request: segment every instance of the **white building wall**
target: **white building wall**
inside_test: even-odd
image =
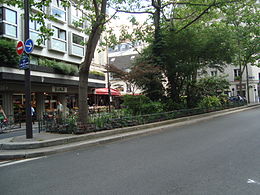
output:
[[[248,69],[249,87],[249,93],[250,103],[259,102],[259,80],[260,68],[256,66],[252,66],[248,65]],[[221,75],[226,77],[230,84],[229,95],[230,96],[234,96],[238,95],[239,91],[239,81],[235,79],[234,70],[235,69],[239,69],[239,67],[237,66],[227,65],[224,70],[224,72],[221,72],[215,69],[208,69],[206,70],[208,75],[212,77],[211,72],[213,71],[217,71],[217,75],[219,76]],[[243,73],[242,78],[242,86],[243,84],[242,90],[246,92],[245,93],[246,98],[248,97],[247,92],[247,88],[246,81],[247,83],[246,74],[246,69]]]

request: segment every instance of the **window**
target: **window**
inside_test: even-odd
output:
[[[131,86],[132,85],[127,83],[126,86],[127,87],[126,92],[132,92]]]
[[[39,65],[39,61],[38,57],[31,55],[30,56],[30,63],[35,65]]]
[[[234,69],[234,80],[239,80],[240,78],[239,79],[240,75],[240,69]]]
[[[240,75],[240,69],[234,69],[234,77],[239,77]]]
[[[34,0],[32,8],[33,9],[37,11],[40,11],[45,12],[45,8],[46,8],[44,5],[43,6],[41,1],[43,0]]]
[[[52,0],[51,15],[55,16],[59,21],[66,22],[66,8],[62,6],[61,1],[62,0]]]
[[[71,55],[80,56],[78,57],[83,57],[84,55],[84,47],[85,49],[84,42],[84,37],[78,35],[73,33],[71,33],[71,43],[73,44],[70,44],[70,49],[69,54]]]
[[[64,30],[53,26],[52,28],[54,31],[53,30],[53,35],[50,42],[50,49],[58,51],[65,52],[67,51],[67,40],[66,31]]]
[[[7,8],[2,8],[4,7],[0,8],[0,17],[1,23],[0,21],[1,29],[1,35],[5,35],[16,38],[17,36],[17,12]]]
[[[36,21],[34,21],[30,20],[29,25],[30,33],[30,37],[35,43],[36,44],[38,39],[42,38],[40,36],[40,33],[41,35],[40,29],[42,25],[42,24]],[[45,42],[41,43],[44,45],[45,45]]]
[[[54,32],[53,36],[54,38],[58,38],[64,40],[66,40],[66,31],[58,28],[57,27],[53,27],[54,31],[53,34]]]
[[[217,71],[211,71],[211,76],[214,76],[212,77],[217,76]]]
[[[84,15],[82,11],[76,7],[72,5],[70,8],[70,19],[69,24],[75,27],[83,28],[83,22],[82,20]]]

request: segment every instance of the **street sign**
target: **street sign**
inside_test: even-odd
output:
[[[24,45],[23,41],[19,41],[17,44],[16,49],[17,54],[20,55],[23,53],[24,49]]]
[[[34,47],[34,44],[32,40],[31,39],[27,39],[25,42],[25,52],[28,54],[32,52]]]
[[[22,55],[19,63],[19,69],[24,69],[22,70],[27,69],[29,68],[30,61],[28,55],[24,54],[26,55]]]

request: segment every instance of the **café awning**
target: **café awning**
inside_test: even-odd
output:
[[[94,92],[94,94],[101,95],[108,95],[108,88],[96,88]],[[118,90],[110,88],[110,94],[113,96],[121,96],[121,94]]]

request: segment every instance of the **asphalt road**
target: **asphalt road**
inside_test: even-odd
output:
[[[5,195],[14,194],[38,195],[43,194],[71,194],[75,195],[79,194],[90,195],[103,194],[108,195],[113,194],[124,194],[144,195],[149,194],[214,195],[260,195],[260,109],[254,109],[237,113],[194,124],[177,127],[158,133],[124,140],[65,153],[58,154],[39,159],[6,166],[0,166],[0,193]]]

